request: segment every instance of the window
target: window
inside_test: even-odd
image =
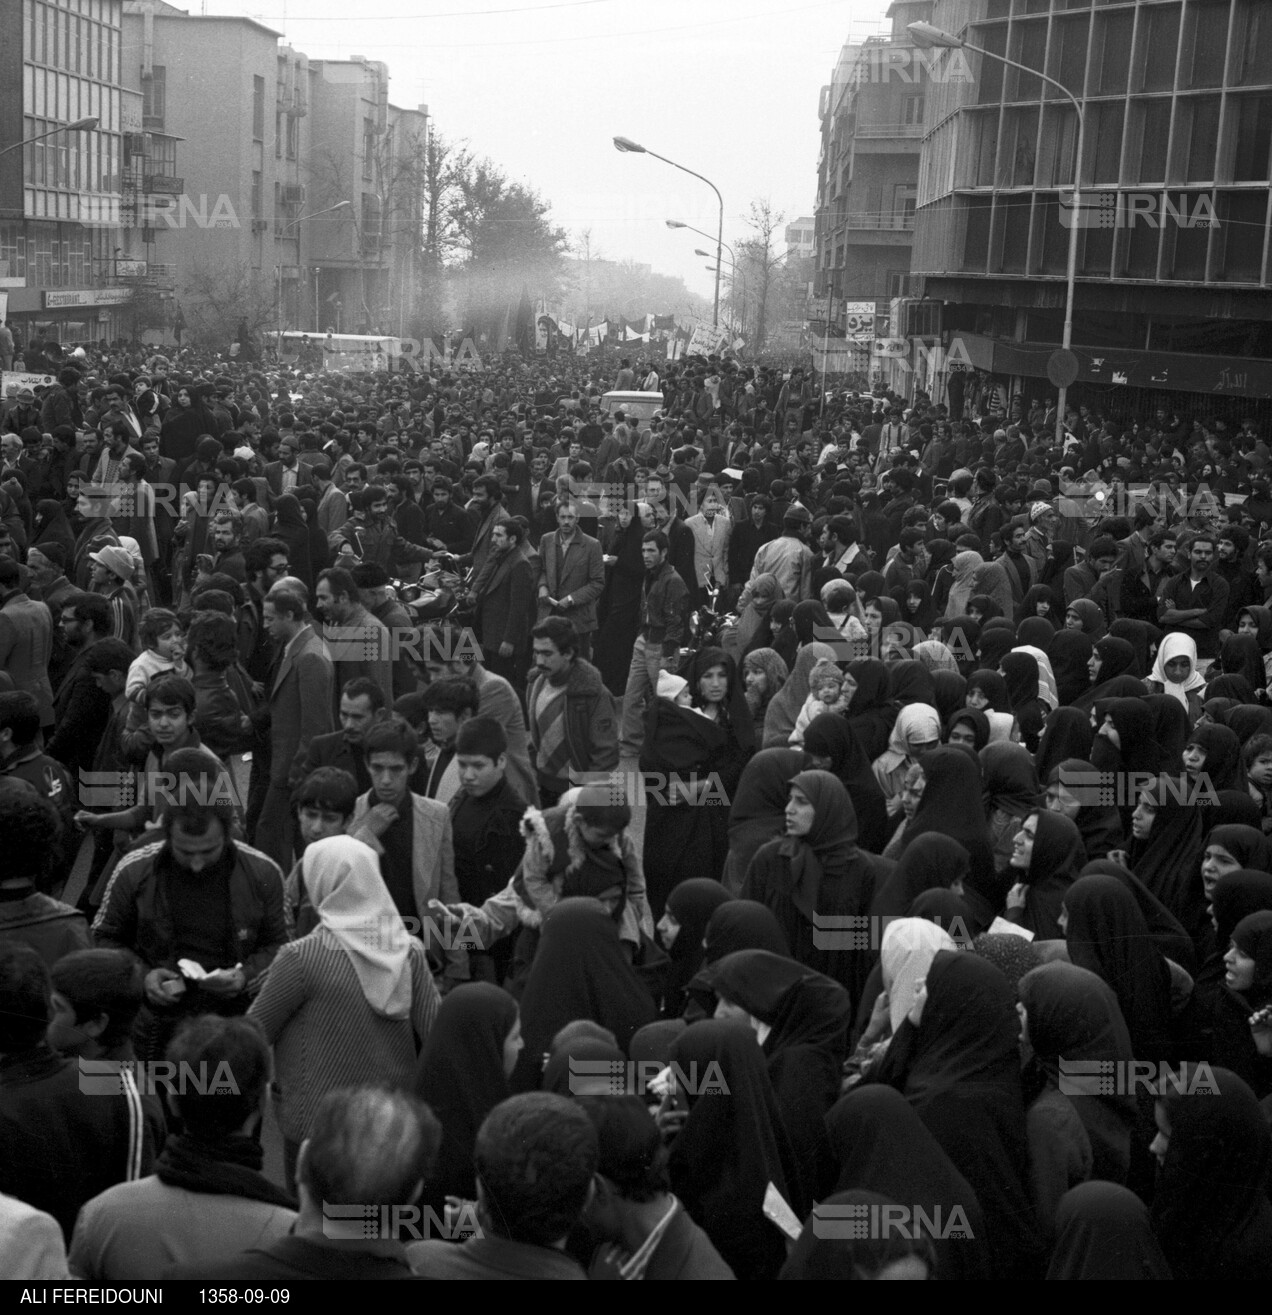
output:
[[[1191,5],[1189,13],[1189,28],[1184,44],[1184,56],[1180,82],[1182,87],[1205,88],[1222,85],[1228,33],[1228,0],[1211,0],[1209,4]]]
[[[152,65],[151,78],[142,80],[143,94],[143,119],[147,121],[154,120],[156,126],[162,126],[166,111],[166,66]]]
[[[900,122],[906,126],[918,126],[923,124],[924,118],[925,97],[921,95],[908,95],[901,98],[900,110],[901,114]]]
[[[374,121],[369,118],[364,118],[363,129],[362,174],[363,180],[371,180],[373,176],[373,163],[375,140]]]
[[[1258,182],[1268,179],[1269,156],[1272,145],[1272,97],[1263,96],[1232,98],[1237,108],[1237,123],[1232,175],[1233,181],[1247,181]]]
[[[261,219],[263,199],[262,194],[262,171],[253,171],[251,187],[251,212],[254,219]]]
[[[1238,37],[1239,67],[1238,79],[1241,84],[1262,83],[1268,81],[1268,70],[1272,65],[1272,14],[1260,9],[1257,0],[1246,0],[1244,11],[1238,13],[1237,33]]]
[[[150,141],[148,170],[150,174],[172,177],[177,175],[177,142],[175,138],[153,135]]]
[[[275,139],[274,143],[275,151],[275,158],[281,158],[282,144],[284,132],[283,125],[283,115],[281,111],[276,111],[275,120]]]
[[[299,120],[295,115],[287,115],[285,119],[286,141],[286,155],[289,160],[297,160],[298,152]]]
[[[1140,29],[1141,33],[1140,86],[1144,91],[1164,91],[1173,89],[1179,40],[1180,6],[1142,8],[1140,15]]]
[[[1143,183],[1163,183],[1166,176],[1166,158],[1170,124],[1171,102],[1166,97],[1133,102],[1133,114],[1137,112],[1141,120],[1141,138],[1138,154],[1138,169],[1133,156],[1130,163],[1128,181]]]
[[[253,76],[253,92],[252,129],[253,139],[259,141],[263,140],[265,118],[265,79],[261,76]]]

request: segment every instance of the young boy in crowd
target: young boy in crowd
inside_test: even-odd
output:
[[[1261,828],[1265,834],[1272,833],[1272,734],[1255,734],[1243,748],[1243,761],[1247,777],[1249,793],[1259,806],[1261,814]]]
[[[300,938],[316,928],[321,920],[310,903],[302,878],[301,866],[304,847],[316,841],[345,833],[353,817],[359,793],[357,783],[351,773],[336,767],[321,767],[312,771],[294,791],[291,802],[297,816],[297,859],[284,884],[284,912],[293,937]]]
[[[186,776],[200,778],[200,789],[214,789],[225,798],[233,798],[233,786],[226,765],[204,748],[196,726],[196,692],[189,679],[167,674],[150,683],[141,696],[147,719],[146,735],[150,746],[137,782],[136,801],[128,808],[106,813],[76,812],[74,821],[90,830],[116,831],[116,850],[126,849],[132,840],[159,827],[176,791]],[[183,751],[196,751],[196,757],[176,763],[172,760]],[[177,768],[197,762],[198,772],[178,772]]]
[[[459,726],[454,743],[460,790],[449,802],[454,839],[456,875],[461,901],[478,906],[506,886],[521,860],[526,844],[519,828],[527,805],[506,777],[507,738],[500,724],[492,718],[476,717]],[[513,941],[506,937],[488,951],[469,951],[471,979],[501,983],[508,972]]]
[[[63,956],[52,968],[51,1016],[46,1039],[52,1048],[65,1056],[122,1061],[135,1058],[131,1038],[132,1026],[143,1002],[143,973],[137,960],[126,951],[111,949],[85,949]]]

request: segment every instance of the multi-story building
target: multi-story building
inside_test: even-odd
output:
[[[1037,77],[976,54],[953,50],[958,65],[933,81],[921,168],[913,264],[927,297],[944,301],[944,330],[973,366],[993,376],[1003,390],[1029,398],[1055,394],[1046,377],[1047,360],[1062,339],[1069,237],[1078,238],[1073,341],[1079,372],[1069,398],[1140,411],[1158,406],[1211,410],[1272,398],[1272,195],[1272,4],[1254,0],[937,0],[930,21],[944,31],[1053,77],[1083,106],[1085,149],[1077,162],[1078,113],[1072,100]],[[1070,204],[1076,165],[1085,191],[1079,211]]]
[[[786,225],[784,236],[787,250],[787,256],[802,259],[815,256],[815,218],[810,216],[801,216]]]
[[[145,206],[145,232],[152,260],[175,267],[182,306],[192,327],[214,329],[224,335],[241,316],[254,328],[400,331],[413,306],[423,189],[407,186],[408,164],[422,155],[427,110],[400,110],[388,104],[388,69],[365,60],[313,61],[279,40],[283,34],[251,18],[191,15],[160,0],[127,0],[123,21],[126,51],[134,66],[124,72],[144,93],[147,150],[173,139],[182,141],[183,177],[152,159],[148,176],[161,179],[168,193]]]
[[[115,272],[136,270],[138,231],[122,227],[127,133],[141,127],[139,97],[126,91],[122,70],[122,0],[0,0],[0,155],[0,312],[24,342],[37,333],[66,342],[110,338],[133,331],[129,308],[135,290]]]
[[[315,208],[344,207],[331,213],[331,222],[313,228],[312,243],[315,296],[323,327],[345,332],[402,333],[413,312],[418,251],[422,248],[423,168],[427,134],[427,109],[405,110],[389,103],[389,71],[383,63],[357,58],[344,61],[315,61],[310,65],[313,82],[313,115],[309,181]]]
[[[840,368],[864,374],[871,371],[871,346],[893,300],[908,295],[920,150],[927,115],[928,62],[919,55],[905,25],[930,18],[933,0],[896,0],[888,7],[889,32],[845,44],[831,80],[820,96],[821,144],[815,214],[816,292],[832,325],[848,335]]]

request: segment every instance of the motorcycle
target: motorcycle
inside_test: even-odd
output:
[[[695,652],[707,647],[719,646],[724,631],[738,622],[737,615],[726,611],[721,601],[722,589],[709,576],[702,587],[706,597],[706,602],[691,613],[689,620],[689,650]]]

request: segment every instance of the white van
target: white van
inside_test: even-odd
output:
[[[610,415],[619,410],[623,411],[627,417],[647,422],[657,413],[663,410],[665,404],[662,392],[624,391],[611,391],[604,394],[600,401],[600,409],[603,414]]]

